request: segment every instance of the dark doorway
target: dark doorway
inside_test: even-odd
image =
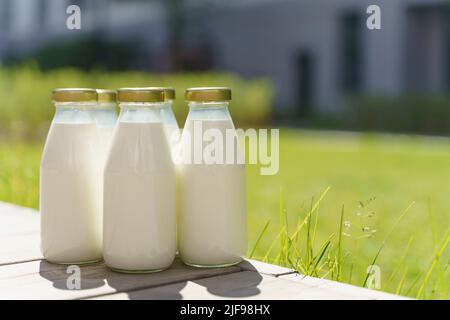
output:
[[[298,113],[301,118],[305,117],[311,114],[313,102],[313,95],[314,73],[314,65],[313,56],[309,52],[301,51],[297,55],[296,63],[297,67],[297,80],[298,104]]]
[[[341,62],[340,78],[341,88],[347,93],[353,93],[361,90],[362,80],[362,60],[363,54],[362,33],[365,23],[360,13],[354,12],[350,12],[343,15],[340,20],[341,46],[340,58]]]
[[[448,5],[425,5],[423,6],[413,6],[407,9],[406,30],[406,44],[404,56],[405,84],[406,90],[413,92],[426,93],[441,92],[449,88],[450,84],[449,70],[449,49],[448,45],[449,33],[449,16]]]

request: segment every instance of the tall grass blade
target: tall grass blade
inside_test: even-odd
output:
[[[320,202],[317,209],[317,212],[314,219],[314,223],[312,239],[312,243],[315,243],[317,227],[318,227],[318,223],[320,210]]]
[[[406,267],[404,272],[401,278],[397,287],[396,291],[395,291],[397,295],[400,295],[402,289],[404,284],[404,280],[405,281],[408,270],[408,268]]]
[[[279,206],[278,210],[280,234],[280,255],[279,253],[277,260],[276,258],[277,264],[281,264],[281,257],[283,256],[282,253],[284,241],[284,235],[282,231],[284,229],[283,220],[283,202],[282,193],[282,189],[280,186],[279,193]]]
[[[262,261],[267,261],[268,258],[273,249],[273,246],[274,248],[276,242],[284,231],[284,228],[282,228],[278,234],[272,242],[269,248],[266,252],[266,253],[263,258],[264,259],[266,259]]]
[[[307,225],[306,244],[306,251],[305,262],[309,272],[309,269],[312,263],[313,252],[312,251],[312,245],[310,237],[310,232],[312,216],[312,210],[314,203],[314,198],[312,198],[311,203],[310,211],[308,215]]]
[[[334,236],[334,234],[330,236],[329,240],[327,240],[320,250],[318,256],[314,259],[316,260],[314,264],[314,270],[313,268],[314,272],[316,269],[323,257],[331,243],[331,240]]]
[[[337,262],[336,279],[339,282],[342,271],[342,241],[343,231],[344,213],[345,209],[344,205],[342,205],[340,219],[339,231],[338,244]]]
[[[450,240],[450,234],[449,236],[448,234],[446,239],[437,253],[436,253],[432,263],[426,273],[424,280],[421,285],[418,292],[417,297],[418,299],[423,295],[425,288],[434,269],[437,263],[438,264],[440,260],[440,258],[444,252]]]
[[[384,239],[381,245],[372,262],[371,265],[375,265],[378,258],[388,239],[395,229],[396,227],[403,218],[414,204],[414,202],[407,207],[394,224],[393,226]],[[366,275],[363,285],[363,287],[366,287],[367,281],[369,277],[370,273],[368,272]]]
[[[414,236],[411,236],[403,252],[398,264],[398,267],[392,272],[387,281],[388,283],[392,283],[391,282],[397,274],[398,272],[404,264],[404,260],[405,260],[408,253],[410,249],[412,243],[414,239]]]
[[[252,258],[262,238],[266,232],[271,222],[271,220],[268,220],[265,225],[257,239],[254,246],[253,247],[249,256],[250,260]]]
[[[326,195],[331,188],[332,187],[327,187],[324,192],[320,195],[319,199],[318,199],[312,208],[309,212],[307,216],[303,221],[304,222],[308,220],[312,213],[314,213],[317,209],[319,205]],[[293,234],[292,237],[293,238],[299,233],[301,228],[303,227],[303,223],[300,226],[299,225]]]

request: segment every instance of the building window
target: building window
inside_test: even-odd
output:
[[[310,52],[303,50],[298,50],[296,57],[297,81],[298,102],[299,104],[297,112],[300,117],[305,117],[311,114],[314,101],[313,102],[314,80],[314,61],[313,56]]]
[[[47,15],[48,7],[47,0],[40,0],[38,6],[38,25],[40,26],[41,30],[44,30],[46,28],[47,24]]]
[[[450,25],[449,22],[448,5],[428,5],[424,6],[410,6],[406,11],[406,19],[404,57],[404,87],[407,91],[416,92],[443,92],[450,84],[449,54],[450,50],[449,42],[450,36],[449,29]]]
[[[348,92],[353,92],[361,89],[362,77],[362,31],[365,24],[360,14],[356,13],[349,13],[342,16],[340,21],[341,43],[341,78],[340,80],[342,89]]]

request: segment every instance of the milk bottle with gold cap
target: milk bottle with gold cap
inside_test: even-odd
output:
[[[181,259],[187,264],[200,267],[215,267],[232,265],[240,262],[246,250],[246,206],[245,183],[245,164],[238,161],[240,151],[234,126],[228,110],[228,105],[231,98],[231,90],[227,88],[208,87],[210,88],[191,88],[186,91],[185,97],[189,104],[189,112],[180,142],[181,156],[181,162],[178,167],[179,178],[178,248]],[[227,135],[235,141],[236,148],[228,148],[225,143]],[[217,142],[222,138],[222,144],[216,143],[217,149],[211,151],[212,136]],[[215,154],[210,160],[205,157],[208,153]],[[207,144],[202,140],[209,136]],[[228,154],[232,149],[235,155]]]
[[[98,153],[99,147],[99,139],[95,121],[92,117],[91,112],[96,106],[97,100],[97,93],[94,89],[69,88],[53,90],[53,95],[56,111],[47,138],[41,160],[40,173],[41,246],[44,258],[51,262],[66,264],[77,264],[97,261],[102,259],[102,225],[101,202],[101,158]]]
[[[104,233],[103,250],[105,263],[114,270],[125,272],[151,272],[163,270],[170,266],[175,256],[176,246],[175,175],[174,167],[160,112],[164,99],[164,90],[159,88],[125,88],[118,90],[118,102],[121,109],[106,162],[104,174]]]

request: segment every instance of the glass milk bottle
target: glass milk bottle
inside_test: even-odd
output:
[[[97,89],[97,106],[92,113],[97,125],[97,127],[99,134],[101,148],[104,158],[106,157],[112,137],[112,134],[117,120],[116,107],[116,90]]]
[[[236,155],[239,149],[236,132],[228,110],[228,105],[231,98],[231,90],[227,88],[212,88],[193,88],[186,91],[185,97],[189,104],[189,112],[180,142],[181,156],[181,162],[178,167],[179,177],[179,188],[178,247],[180,256],[183,262],[189,265],[201,267],[217,267],[233,265],[240,262],[245,253],[247,240],[246,227],[245,164],[237,162],[238,156],[230,161],[226,161],[226,151],[225,143],[227,132],[234,139]],[[204,136],[223,137],[223,147],[213,150],[209,149],[211,142],[203,143]],[[214,158],[204,157],[209,153],[218,156]]]
[[[175,156],[176,152],[176,148],[178,144],[180,136],[180,132],[178,124],[172,109],[175,96],[175,89],[168,87],[163,88],[165,97],[164,98],[164,102],[161,109],[161,116],[169,143],[169,145],[171,148],[172,155]]]
[[[73,89],[57,89],[53,91],[53,100],[55,104],[56,110],[46,141],[41,160],[40,173],[41,248],[44,258],[51,262],[65,264],[77,264],[94,262],[102,259],[102,224],[100,184],[101,172],[100,157],[98,156],[99,140],[96,124],[90,113],[96,106],[97,100],[97,92],[93,89],[87,89],[75,88]]]
[[[170,266],[175,256],[176,247],[175,172],[160,113],[161,106],[164,102],[164,93],[163,89],[147,88],[126,88],[118,90],[118,101],[121,110],[105,166],[104,175],[104,236],[103,247],[105,264],[114,270],[125,272],[151,272],[164,270]]]

